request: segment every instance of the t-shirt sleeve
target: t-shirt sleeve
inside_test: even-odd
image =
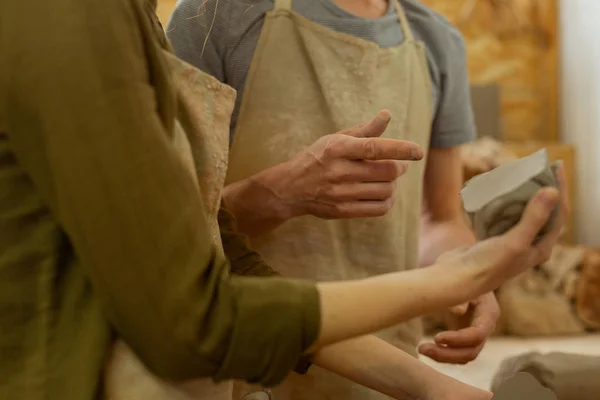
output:
[[[434,115],[431,138],[431,148],[446,148],[455,147],[473,141],[476,137],[476,133],[470,93],[470,87],[468,73],[465,42],[461,34],[454,27],[448,27],[444,40],[443,53],[441,60],[439,82],[439,101]]]
[[[225,74],[224,55],[229,35],[228,30],[230,8],[229,1],[183,0],[179,0],[172,14],[166,29],[166,33],[176,55],[181,59],[201,70],[213,76],[222,82],[225,82]]]

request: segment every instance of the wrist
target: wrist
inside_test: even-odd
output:
[[[490,271],[472,262],[466,257],[459,257],[455,259],[436,263],[439,268],[440,277],[446,275],[448,280],[449,285],[446,289],[451,296],[453,293],[458,294],[456,303],[449,306],[452,307],[476,298],[494,289],[494,284],[495,278]]]
[[[475,244],[476,240],[473,232],[462,220],[455,218],[455,219],[440,221],[421,221],[419,255],[419,267],[426,267],[435,263],[438,258],[446,253],[462,248],[469,247]]]
[[[444,374],[440,373],[435,382],[428,382],[426,393],[424,398],[429,399],[441,399],[480,400],[491,400],[493,396],[493,393],[459,381]]]
[[[256,193],[260,193],[258,206],[260,207],[282,223],[303,214],[300,209],[293,200],[293,194],[285,188],[291,187],[291,181],[294,179],[291,173],[292,169],[288,161],[264,170],[252,176],[248,180],[248,185],[252,187],[252,191]]]

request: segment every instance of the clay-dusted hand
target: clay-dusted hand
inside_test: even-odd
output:
[[[387,129],[391,116],[387,110],[382,110],[372,120],[349,129],[320,137],[317,141],[287,161],[261,171],[247,178],[229,184],[224,191],[224,200],[228,209],[237,217],[237,230],[251,237],[269,232],[288,220],[299,216],[310,215],[326,219],[337,219],[381,216],[387,213],[395,203],[396,181],[407,171],[409,162],[421,160],[425,154],[418,144],[406,141],[380,137]]]
[[[528,269],[541,264],[548,260],[562,230],[568,211],[568,201],[565,188],[565,180],[564,167],[560,166],[557,172],[560,189],[550,187],[541,189],[528,204],[518,224],[506,233],[480,242],[470,247],[461,249],[442,255],[439,260],[480,270],[490,286],[489,290],[495,290],[503,283]],[[560,207],[556,216],[552,229],[539,239],[539,233],[547,222],[556,207]]]
[[[382,110],[370,121],[340,132],[324,136],[289,161],[274,168],[269,177],[261,183],[267,185],[276,197],[287,218],[310,214],[321,218],[330,219],[380,216],[386,214],[394,204],[397,179],[407,171],[408,165],[407,161],[417,161],[423,159],[423,151],[416,143],[379,137],[385,132],[391,117],[387,110]]]

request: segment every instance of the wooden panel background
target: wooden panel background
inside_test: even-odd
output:
[[[169,18],[176,4],[177,0],[158,0],[157,13],[165,29]]]
[[[465,38],[467,45],[469,71],[472,83],[481,84],[496,84],[500,86],[502,114],[503,135],[506,140],[532,140],[555,141],[559,140],[558,99],[558,85],[559,81],[558,58],[559,45],[557,31],[558,8],[557,0],[421,0],[426,4],[445,16],[458,27]]]

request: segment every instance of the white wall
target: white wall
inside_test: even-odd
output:
[[[583,244],[600,247],[600,0],[560,0],[560,11],[562,59],[561,108],[562,139],[567,143],[574,145],[577,151],[578,201],[572,207],[576,213],[579,240]]]

